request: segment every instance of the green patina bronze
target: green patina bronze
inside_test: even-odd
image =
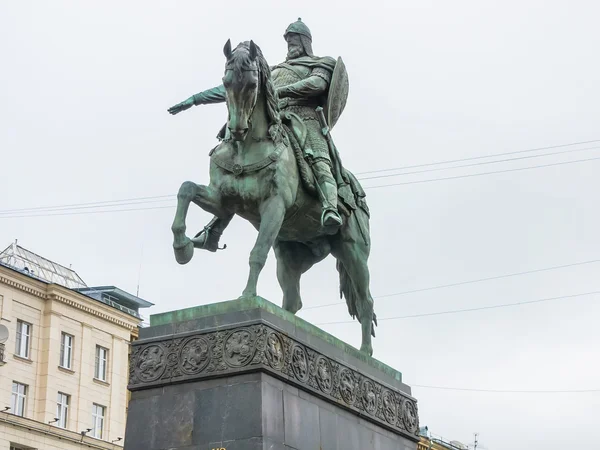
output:
[[[340,156],[329,132],[343,112],[348,94],[348,76],[342,59],[314,56],[312,48],[312,34],[302,20],[289,25],[284,37],[288,45],[287,60],[270,68],[259,47],[251,41],[241,43],[234,50],[228,40],[224,48],[226,63],[222,85],[195,95],[168,109],[173,115],[197,105],[227,102],[228,121],[219,134],[220,144],[210,152],[210,184],[206,186],[187,181],[179,188],[177,209],[172,227],[176,260],[183,265],[191,260],[195,248],[217,251],[221,235],[235,214],[247,220],[258,230],[258,237],[250,256],[250,272],[242,297],[255,298],[258,278],[272,247],[277,259],[277,276],[283,292],[283,308],[294,315],[302,306],[299,285],[301,275],[330,254],[336,258],[340,281],[340,292],[346,300],[350,315],[360,320],[362,331],[361,351],[372,355],[371,339],[376,321],[369,286],[368,258],[370,250],[369,213],[363,189],[352,173],[343,167]],[[215,216],[207,226],[193,238],[187,238],[185,221],[190,203],[194,203]]]
[[[383,372],[400,382],[402,381],[402,374],[398,371],[358,350],[312,324],[283,309],[261,297],[244,298],[199,306],[157,314],[150,316],[150,326],[156,326],[172,324],[207,317],[216,316],[233,312],[248,311],[256,309],[262,309],[293,324],[297,328],[323,340],[346,353],[351,355],[370,365],[370,366]]]

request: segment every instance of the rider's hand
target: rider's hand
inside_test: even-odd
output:
[[[289,103],[289,99],[287,98],[279,98],[278,103],[279,110],[280,109],[284,109],[287,107]]]
[[[191,97],[186,100],[182,102],[175,105],[168,109],[168,112],[173,115],[186,110],[193,106],[194,106],[194,101],[193,97]]]

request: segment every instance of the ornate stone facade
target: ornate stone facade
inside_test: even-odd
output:
[[[280,378],[336,404],[359,413],[365,418],[396,432],[413,438],[418,435],[419,426],[416,400],[399,390],[382,384],[344,364],[330,358],[266,324],[261,323],[222,330],[194,333],[179,337],[158,338],[134,342],[131,356],[129,389],[133,391],[172,383],[260,370]]]

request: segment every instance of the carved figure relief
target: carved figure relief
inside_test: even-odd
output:
[[[353,405],[355,400],[355,393],[356,383],[353,372],[346,368],[344,368],[340,371],[339,378],[339,384],[340,394],[343,400],[349,405]]]
[[[183,346],[181,352],[181,364],[180,368],[183,373],[188,374],[195,374],[200,372],[209,364],[209,344],[205,339],[200,337],[201,338],[193,338],[187,341]]]
[[[255,347],[251,333],[245,329],[241,329],[233,332],[227,339],[225,343],[224,359],[227,364],[232,367],[241,367],[246,365],[253,359]]]
[[[385,418],[388,423],[392,424],[396,424],[396,404],[395,399],[393,393],[388,390],[385,390],[382,396],[383,406],[383,413]]]
[[[266,354],[266,358],[269,364],[272,367],[277,370],[281,370],[283,368],[284,362],[283,345],[279,336],[275,333],[270,333],[267,338]]]
[[[163,349],[157,345],[150,345],[141,352],[138,359],[136,374],[140,380],[147,382],[155,381],[161,377],[166,367]]]
[[[308,360],[307,355],[305,350],[302,346],[298,345],[294,345],[292,349],[292,365],[293,371],[297,378],[301,381],[307,382],[309,374],[308,371]]]
[[[404,400],[403,405],[403,423],[407,431],[413,433],[418,431],[418,416],[416,406],[414,403],[408,400]]]
[[[322,392],[330,394],[333,386],[332,371],[331,364],[328,359],[322,356],[318,356],[316,360],[315,367],[315,377],[318,385]]]
[[[372,381],[368,379],[364,379],[362,385],[362,399],[365,410],[371,414],[375,414],[377,407],[377,397],[375,391],[375,387]]]

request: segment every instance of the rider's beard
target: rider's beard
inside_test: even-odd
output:
[[[300,46],[289,46],[288,49],[287,57],[286,59],[288,60],[298,58],[302,56],[303,56],[303,48]]]

